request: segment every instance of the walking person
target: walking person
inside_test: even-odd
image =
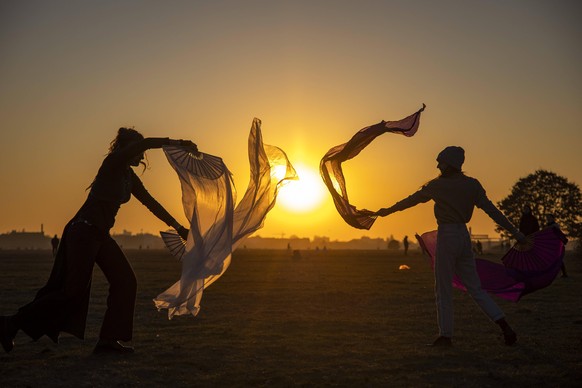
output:
[[[480,280],[478,276],[469,232],[466,225],[470,221],[475,206],[483,210],[498,224],[508,231],[520,242],[525,242],[525,237],[495,206],[489,199],[479,181],[464,174],[461,168],[465,158],[464,151],[461,147],[449,146],[439,153],[437,159],[440,175],[423,186],[420,190],[392,206],[370,213],[371,215],[384,216],[433,200],[434,204],[434,212],[438,225],[435,267],[435,288],[439,336],[430,346],[451,346],[453,334],[453,310],[452,283],[454,274],[459,276],[471,296],[487,316],[501,328],[505,344],[512,345],[517,342],[517,336],[505,319],[505,314],[485,291],[481,287]]]
[[[177,145],[191,147],[193,152],[197,152],[196,145],[190,141],[174,140],[167,138],[145,138],[137,131],[131,128],[120,128],[115,138],[110,145],[109,151],[90,186],[88,197],[77,213],[65,226],[48,282],[36,295],[33,301],[19,309],[15,315],[0,317],[0,341],[5,351],[9,352],[13,349],[15,336],[20,329],[36,341],[45,334],[57,344],[60,332],[68,332],[83,340],[88,308],[93,268],[95,263],[100,267],[109,283],[109,294],[107,298],[107,307],[94,353],[133,353],[133,347],[121,344],[132,340],[134,311],[137,287],[135,274],[122,251],[109,232],[113,226],[120,206],[134,196],[156,216],[179,233],[186,240],[189,231],[181,225],[150,195],[132,168],[144,163],[144,153],[147,149],[160,148],[165,145]]]
[[[407,256],[409,247],[409,242],[407,234],[403,239],[404,253],[405,256]]]
[[[477,240],[476,245],[477,254],[482,255],[483,255],[483,246],[480,240]]]
[[[55,234],[53,238],[51,240],[52,251],[53,257],[56,256],[57,251],[60,239],[59,241],[59,239],[56,234]]]

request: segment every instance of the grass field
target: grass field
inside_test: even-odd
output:
[[[107,286],[99,269],[95,273],[85,342],[64,334],[57,346],[45,337],[35,343],[19,332],[12,354],[0,353],[0,387],[102,386],[113,387],[126,386],[400,386],[502,387],[526,386],[569,387],[580,386],[582,377],[582,259],[566,256],[570,278],[557,278],[552,286],[526,297],[516,305],[496,298],[519,335],[518,346],[504,347],[496,326],[487,319],[466,294],[455,290],[455,326],[454,348],[446,350],[425,347],[437,334],[433,290],[433,277],[425,258],[418,253],[407,257],[385,251],[306,251],[299,260],[282,251],[238,250],[227,273],[204,293],[201,314],[168,320],[165,312],[156,312],[151,299],[179,278],[180,265],[164,251],[126,251],[138,277],[139,285],[134,334],[135,354],[130,356],[94,356],[90,353],[96,341],[105,305]],[[0,251],[0,314],[11,314],[20,306],[30,301],[48,277],[52,263],[51,253],[42,251]],[[407,264],[411,270],[398,270],[400,264]]]

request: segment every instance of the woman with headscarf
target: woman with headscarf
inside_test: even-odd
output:
[[[463,147],[449,146],[439,153],[437,159],[440,176],[430,181],[415,193],[390,207],[381,209],[376,212],[370,212],[370,215],[385,216],[431,200],[435,201],[434,212],[438,225],[435,267],[435,288],[439,336],[430,346],[451,346],[453,334],[453,310],[452,285],[454,273],[460,277],[471,296],[487,316],[501,328],[505,344],[512,345],[517,341],[517,336],[505,319],[505,314],[482,288],[476,268],[469,231],[466,225],[470,220],[475,206],[483,210],[498,224],[508,231],[521,243],[526,238],[495,206],[489,199],[479,181],[464,174],[461,169],[465,157]]]

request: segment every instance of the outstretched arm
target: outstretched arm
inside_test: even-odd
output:
[[[398,211],[401,211],[417,205],[418,204],[428,202],[431,198],[424,192],[423,188],[406,198],[398,202],[392,206],[387,208],[382,208],[372,214],[383,217]]]
[[[175,229],[182,238],[186,241],[188,234],[188,230],[172,217],[160,203],[156,201],[146,189],[141,181],[132,170],[132,194],[143,204],[157,217],[171,227]]]
[[[522,243],[526,241],[525,235],[516,228],[507,218],[489,199],[486,195],[484,189],[481,197],[476,205],[480,208],[494,221],[499,225],[510,233],[518,242]]]
[[[149,137],[135,142],[134,142],[123,148],[115,152],[115,160],[119,163],[126,163],[130,161],[147,150],[150,149],[160,148],[164,146],[179,146],[192,148],[193,152],[198,152],[196,144],[189,140],[178,140],[167,138],[157,138]]]

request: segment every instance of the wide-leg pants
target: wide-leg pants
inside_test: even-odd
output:
[[[93,270],[95,262],[100,267],[109,284],[109,294],[107,298],[107,307],[100,332],[100,339],[128,341],[132,339],[134,313],[137,288],[137,282],[133,269],[117,243],[107,234],[84,222],[76,222],[67,227],[66,238],[61,241],[64,257],[59,264],[55,278],[59,279],[56,286],[50,285],[47,292],[40,291],[34,301],[20,309],[15,318],[17,325],[35,339],[41,334],[57,333],[64,330],[83,337]]]
[[[435,267],[435,290],[439,336],[453,337],[453,301],[452,288],[453,278],[455,274],[460,278],[470,295],[480,308],[492,321],[496,321],[504,317],[504,313],[486,292],[481,287],[481,283],[477,271],[471,243],[470,235],[465,224],[445,224],[438,227]]]

